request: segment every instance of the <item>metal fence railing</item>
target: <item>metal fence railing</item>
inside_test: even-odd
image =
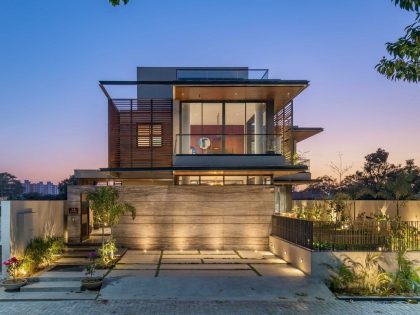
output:
[[[318,221],[312,221],[280,216],[273,216],[272,225],[272,235],[277,236],[298,245],[314,250],[338,250],[361,251],[395,251],[403,248],[407,250],[420,250],[420,221],[375,221],[344,223],[340,222]]]

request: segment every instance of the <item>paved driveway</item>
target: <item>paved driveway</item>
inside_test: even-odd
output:
[[[108,300],[137,299],[231,301],[235,300],[276,301],[285,299],[290,300],[306,299],[319,301],[333,299],[332,295],[328,289],[322,282],[307,277],[299,270],[289,265],[283,260],[274,256],[271,252],[243,251],[226,250],[222,251],[151,251],[149,252],[128,250],[116,266],[107,276],[98,298]]]

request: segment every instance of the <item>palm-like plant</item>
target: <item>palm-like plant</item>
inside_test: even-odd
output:
[[[95,220],[99,223],[102,228],[102,246],[104,249],[105,241],[104,236],[104,232],[105,226],[109,226],[111,233],[111,240],[112,238],[112,229],[115,224],[118,224],[120,217],[124,214],[128,212],[132,214],[132,219],[134,220],[136,216],[136,208],[130,204],[126,202],[119,202],[119,194],[118,190],[112,187],[106,186],[108,187],[101,187],[95,191],[88,193],[88,199],[90,208],[92,209]]]
[[[354,294],[383,294],[389,291],[391,280],[391,275],[384,270],[379,264],[380,258],[380,254],[374,253],[367,253],[364,263],[359,262],[346,255],[343,256],[343,260],[338,269],[337,270],[333,269],[333,276],[331,280],[332,288],[341,291],[347,291]]]
[[[385,190],[381,193],[383,197],[394,200],[396,201],[397,211],[397,216],[399,216],[399,210],[400,202],[413,198],[414,194],[412,183],[412,178],[410,174],[400,173],[394,180],[390,179],[386,182],[385,186]]]

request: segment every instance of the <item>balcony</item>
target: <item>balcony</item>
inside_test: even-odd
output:
[[[176,79],[179,80],[237,80],[261,80],[268,79],[268,69],[259,69],[237,68],[230,69],[222,68],[212,68],[210,69],[178,69],[176,72]]]
[[[177,134],[175,139],[174,150],[174,155],[278,155],[282,154],[281,145],[281,139],[279,135],[271,134]]]

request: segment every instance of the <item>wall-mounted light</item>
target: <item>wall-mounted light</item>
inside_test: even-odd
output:
[[[303,258],[300,258],[300,263],[303,263]]]

